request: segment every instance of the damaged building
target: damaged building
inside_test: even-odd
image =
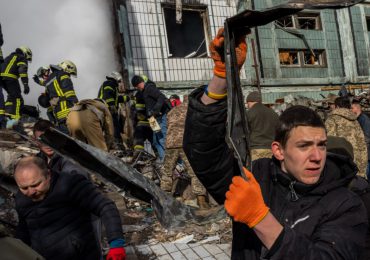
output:
[[[303,11],[254,29],[247,39],[249,48],[247,60],[241,75],[243,87],[247,91],[254,87],[261,87],[264,100],[270,103],[291,93],[321,100],[320,94],[336,93],[343,84],[359,92],[368,89],[370,81],[369,70],[370,48],[369,44],[370,16],[370,1],[366,0],[361,4],[341,10]],[[209,56],[208,46],[218,29],[223,26],[224,20],[246,9],[261,10],[287,2],[279,0],[266,0],[262,1],[252,0],[132,0],[126,1],[114,0],[114,7],[116,18],[116,24],[120,34],[120,48],[122,55],[122,62],[128,83],[133,74],[146,74],[168,93],[183,94],[200,85],[207,83],[212,76],[213,63]]]

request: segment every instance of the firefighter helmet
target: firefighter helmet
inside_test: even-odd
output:
[[[108,79],[113,79],[118,82],[122,80],[122,75],[118,72],[114,71],[112,72],[108,75],[105,77]]]
[[[17,49],[21,50],[21,51],[24,55],[26,59],[26,60],[31,62],[32,60],[32,52],[30,48],[26,46],[21,46]]]
[[[64,71],[69,74],[72,75],[76,76],[77,78],[77,69],[76,65],[71,61],[69,60],[65,60],[63,61],[58,65],[60,66],[63,70]]]
[[[36,73],[36,75],[39,77],[43,77],[41,76],[45,75],[46,72],[50,71],[50,67],[46,66],[41,66],[43,67],[39,67]]]

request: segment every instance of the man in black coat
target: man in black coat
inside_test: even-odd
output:
[[[114,260],[120,260],[125,259],[124,243],[120,217],[114,202],[103,196],[89,180],[79,174],[50,172],[42,159],[38,157],[24,157],[16,164],[14,177],[19,188],[15,198],[16,208],[19,218],[19,224],[17,230],[17,237],[30,246],[41,255],[47,259],[80,259],[100,259],[101,254],[95,239],[90,217],[93,214],[100,217],[106,229],[107,239],[110,246],[107,259]]]
[[[254,161],[252,168],[252,173],[244,169],[247,180],[241,177],[241,173],[237,162],[225,141],[227,112],[225,66],[221,57],[223,44],[223,32],[219,31],[211,46],[212,57],[215,61],[214,76],[207,87],[202,87],[194,91],[190,97],[184,136],[184,149],[194,171],[199,179],[218,203],[223,205],[233,219],[233,234],[232,259],[358,259],[362,253],[368,228],[366,210],[360,198],[349,190],[347,186],[356,174],[358,168],[350,161],[345,161],[335,156],[326,154],[327,137],[324,124],[318,115],[307,107],[297,106],[288,109],[280,116],[275,138],[271,145],[273,158]],[[236,53],[239,69],[244,64],[246,52],[245,35],[236,42]]]
[[[153,116],[157,121],[161,129],[157,132],[153,132],[153,143],[157,151],[159,156],[160,162],[163,162],[165,154],[165,146],[167,130],[167,113],[171,108],[171,103],[166,97],[156,86],[154,82],[146,78],[146,80],[141,76],[135,75],[131,80],[132,85],[136,88],[143,93],[143,97],[145,104],[147,117],[149,118]]]

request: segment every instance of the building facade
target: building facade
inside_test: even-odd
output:
[[[249,46],[247,60],[241,75],[243,85],[247,92],[252,88],[260,85],[266,100],[272,102],[290,92],[314,98],[321,99],[322,89],[329,89],[335,93],[342,84],[359,88],[368,88],[370,81],[369,65],[370,61],[370,0],[354,7],[338,10],[329,10],[315,11],[307,10],[254,29],[247,40]],[[208,82],[212,75],[213,62],[209,57],[208,45],[217,32],[218,28],[222,27],[225,19],[247,8],[261,10],[275,6],[284,2],[280,0],[247,0],[243,1],[229,0],[125,0],[117,9],[120,31],[123,41],[124,54],[123,61],[128,77],[136,74],[145,74],[165,90],[174,91],[188,90]],[[253,59],[252,39],[255,43],[255,55],[258,59]]]

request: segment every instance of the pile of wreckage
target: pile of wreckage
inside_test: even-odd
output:
[[[130,164],[124,162],[124,158],[120,158],[75,140],[53,129],[45,133],[42,141],[49,145],[57,152],[73,161],[88,170],[96,186],[104,193],[115,202],[120,213],[127,246],[143,245],[170,242],[194,243],[201,241],[220,244],[231,243],[231,220],[227,216],[222,206],[215,206],[211,209],[202,211],[192,206],[185,205],[182,201],[191,201],[195,198],[189,188],[182,190],[182,199],[176,199],[164,192],[159,188],[155,170],[154,161],[152,156],[145,154]],[[38,153],[36,145],[32,142],[31,133],[33,123],[23,123],[22,133],[12,130],[0,130],[0,224],[9,229],[13,236],[18,220],[14,205],[14,194],[18,191],[13,177],[13,172],[16,161],[21,157]],[[143,256],[138,259],[150,259]],[[137,257],[141,252],[136,252]]]

